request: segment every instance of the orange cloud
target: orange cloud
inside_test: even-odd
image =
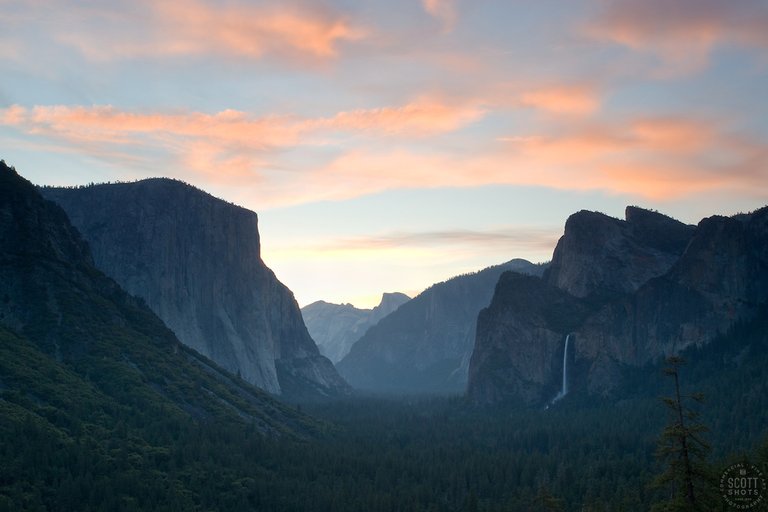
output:
[[[159,2],[141,1],[137,4],[144,12],[137,14],[122,13],[135,24],[133,31],[124,30],[125,19],[120,23],[119,13],[101,14],[106,27],[92,27],[84,24],[79,30],[59,33],[58,39],[77,48],[85,55],[94,60],[162,56],[215,54],[255,59],[268,55],[293,58],[329,59],[337,56],[339,44],[360,39],[366,36],[366,30],[342,16],[310,7],[300,8],[278,4],[268,7],[250,5],[246,3],[231,3],[216,5],[196,0],[174,0]],[[114,31],[104,29],[115,23]],[[114,9],[120,9],[120,4],[116,4]]]
[[[479,251],[494,251],[507,250],[510,254],[551,252],[562,232],[560,226],[549,229],[516,226],[492,231],[466,230],[416,232],[395,232],[378,235],[326,240],[308,241],[304,240],[268,250],[270,258],[282,260],[294,259],[305,260],[309,257],[315,258],[322,257],[338,260],[342,259],[359,260],[362,255],[368,254],[380,260],[385,251],[390,258],[395,254],[417,255],[434,258],[437,252],[445,254],[447,247],[454,253],[458,248],[469,247],[475,254]]]
[[[694,71],[704,66],[711,48],[719,44],[735,44],[765,49],[768,45],[768,6],[763,0],[741,0],[737,2],[714,0],[622,0],[603,3],[603,8],[586,28],[587,34],[598,39],[612,41],[636,50],[649,51],[660,55],[670,69],[675,68],[679,71]]]
[[[465,104],[460,102],[452,104],[429,98],[423,98],[401,107],[372,109],[363,109],[340,113],[332,118],[321,121],[320,124],[338,129],[354,131],[376,131],[394,134],[398,133],[414,135],[426,135],[453,131],[479,119],[485,114],[485,110],[478,104],[473,102]]]
[[[476,248],[481,247],[490,248],[500,246],[524,246],[534,250],[551,249],[561,234],[559,229],[546,229],[511,227],[506,229],[490,231],[464,230],[400,233],[391,233],[379,236],[337,240],[317,246],[316,250],[327,250],[325,249],[352,251],[363,250],[376,250],[406,246],[425,246],[429,247],[459,245],[470,245]]]
[[[22,128],[33,134],[53,136],[67,140],[127,144],[137,142],[136,137],[153,136],[159,144],[165,143],[164,136],[201,138],[247,144],[257,148],[265,148],[295,143],[301,129],[284,118],[273,118],[251,119],[242,112],[227,110],[212,115],[200,113],[148,114],[124,112],[109,106],[84,107],[80,106],[37,106],[31,109],[15,106],[3,110],[3,123]]]
[[[488,85],[484,91],[484,96],[488,104],[496,108],[511,109],[528,108],[537,110],[555,117],[561,117],[574,118],[591,116],[599,112],[602,103],[603,87],[597,84],[586,81],[579,82],[549,83],[504,82]]]
[[[454,0],[422,0],[422,5],[425,11],[432,16],[440,20],[443,24],[444,30],[447,32],[452,30],[457,20],[457,14]]]
[[[501,137],[491,144],[470,139],[458,150],[438,146],[430,137],[454,131],[480,118],[485,110],[472,103],[452,105],[432,99],[423,99],[402,106],[344,112],[329,117],[304,119],[286,116],[253,117],[243,112],[228,110],[213,114],[193,112],[165,113],[130,113],[110,107],[11,107],[0,110],[0,124],[14,128],[29,138],[58,143],[66,152],[75,150],[92,157],[124,162],[130,168],[162,169],[166,173],[196,173],[196,181],[207,186],[233,187],[258,197],[248,197],[244,202],[257,202],[261,208],[323,200],[342,200],[392,189],[475,186],[496,184],[529,185],[578,190],[598,189],[657,199],[671,199],[707,190],[730,189],[764,194],[767,182],[768,144],[731,133],[725,123],[714,120],[679,117],[646,117],[599,123],[568,122],[534,135]],[[332,151],[318,149],[328,143]]]
[[[123,153],[130,155],[154,148],[181,162],[184,168],[204,174],[213,170],[229,179],[253,179],[261,168],[275,168],[274,162],[267,157],[279,151],[325,143],[325,138],[332,134],[365,135],[376,137],[423,137],[456,130],[481,117],[485,112],[477,105],[448,104],[434,99],[424,98],[402,106],[342,112],[330,117],[305,119],[288,116],[253,117],[241,111],[227,110],[214,114],[194,112],[162,113],[136,113],[122,111],[111,106],[37,106],[29,109],[16,105],[0,110],[0,124],[13,127],[24,133],[78,147],[86,154],[94,155]]]
[[[687,153],[704,152],[708,147],[717,146],[717,140],[721,135],[713,124],[692,119],[668,117],[638,119],[629,126],[629,132],[635,146],[641,146],[646,149],[674,153]]]
[[[498,184],[543,186],[571,190],[600,190],[662,200],[678,198],[704,191],[728,190],[768,192],[768,177],[765,165],[768,145],[760,142],[743,140],[704,120],[665,118],[648,118],[601,125],[589,124],[563,128],[559,133],[536,136],[503,138],[501,146],[473,154],[401,149],[349,151],[324,166],[306,172],[299,183],[273,185],[270,194],[296,203],[321,200],[341,200],[391,189],[477,186]]]
[[[599,107],[600,102],[597,92],[592,88],[581,86],[557,86],[553,87],[544,87],[524,92],[520,95],[520,104],[558,114],[586,115],[594,113]]]

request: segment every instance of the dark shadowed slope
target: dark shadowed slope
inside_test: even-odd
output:
[[[214,360],[223,367],[262,389],[291,398],[345,394],[348,388],[328,359],[320,355],[303,322],[294,296],[261,260],[256,213],[220,200],[181,182],[165,179],[151,179],[134,183],[99,185],[74,189],[43,188],[43,194],[62,206],[91,247],[96,265],[131,293],[144,299],[148,305],[174,332],[182,342]]]
[[[498,278],[504,271],[509,270],[540,274],[544,267],[524,260],[513,260],[502,265],[491,267],[476,273],[459,276],[432,286],[372,327],[352,348],[350,352],[337,366],[341,374],[356,388],[369,391],[399,393],[436,393],[445,394],[462,393],[466,385],[469,362],[473,346],[478,312],[489,304]]]
[[[591,212],[579,212],[569,218],[550,267],[541,281],[505,276],[499,283],[491,306],[480,314],[468,389],[470,397],[477,403],[513,402],[534,405],[545,403],[559,389],[563,368],[564,339],[571,333],[568,357],[574,386],[594,394],[610,394],[622,384],[623,369],[644,365],[688,347],[705,345],[739,321],[753,318],[768,299],[768,208],[730,218],[717,216],[704,219],[693,229],[657,213],[628,207],[626,222]]]
[[[182,346],[170,330],[139,300],[126,294],[117,284],[94,267],[87,246],[60,207],[42,198],[32,185],[3,163],[0,167],[0,324],[3,330],[3,360],[2,389],[34,395],[31,403],[20,401],[21,407],[28,406],[34,410],[45,406],[47,398],[33,391],[39,386],[59,381],[57,375],[92,393],[97,401],[110,400],[110,407],[134,409],[141,416],[141,408],[165,408],[172,414],[201,419],[227,418],[252,422],[264,431],[287,431],[295,415],[266,394],[220,369],[213,362]],[[67,387],[48,390],[66,401]],[[50,368],[51,374],[39,379],[32,377],[44,368]]]

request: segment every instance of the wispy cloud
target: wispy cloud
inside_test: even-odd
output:
[[[498,137],[495,145],[481,144],[474,150],[464,147],[460,152],[431,144],[432,137],[459,129],[483,117],[485,110],[476,103],[459,104],[423,99],[402,106],[349,111],[322,118],[300,118],[293,116],[254,116],[231,110],[210,114],[195,112],[159,113],[125,112],[110,106],[88,107],[45,106],[30,108],[15,106],[0,110],[0,123],[30,137],[61,144],[63,151],[77,150],[89,156],[127,162],[146,158],[145,166],[195,173],[199,181],[224,185],[257,184],[261,207],[326,200],[341,200],[394,189],[479,186],[493,184],[532,185],[575,190],[597,189],[666,200],[707,190],[724,189],[745,191],[766,190],[768,143],[730,130],[723,120],[681,116],[638,117],[604,121],[554,123],[540,133],[524,133]],[[292,164],[286,173],[282,153],[326,146],[335,148],[328,159]],[[354,137],[353,150],[346,147],[344,141]]]
[[[365,38],[368,30],[339,12],[298,1],[264,4],[241,1],[219,3],[203,0],[171,0],[159,2],[144,0],[129,2],[123,0],[101,4],[70,3],[59,0],[41,0],[36,2],[13,2],[14,17],[27,20],[32,24],[42,23],[52,39],[77,50],[87,58],[95,61],[212,55],[246,59],[258,59],[268,56],[284,59],[312,60],[326,60],[338,57],[340,45]],[[55,11],[59,16],[50,16]]]
[[[421,0],[423,8],[427,13],[441,21],[445,32],[450,32],[454,27],[457,21],[457,13],[455,0]]]
[[[368,131],[415,136],[421,136],[454,131],[483,117],[485,109],[479,101],[470,100],[444,101],[434,98],[424,97],[400,107],[390,107],[371,109],[361,109],[340,113],[329,119],[316,121],[316,126],[333,128],[339,130]]]
[[[735,2],[716,0],[620,0],[616,1],[604,1],[595,19],[586,26],[586,33],[595,38],[614,42],[636,50],[651,52],[662,58],[670,72],[696,71],[706,65],[710,51],[718,44],[732,44],[763,49],[768,48],[768,4],[761,0],[742,0]]]
[[[729,131],[724,121],[692,117],[663,116],[659,117],[644,117],[612,122],[594,123],[573,126],[554,134],[525,138],[509,143],[512,158],[530,165],[552,179],[554,170],[560,169],[559,178],[568,188],[597,188],[656,199],[671,199],[709,190],[745,191],[755,187],[766,191],[765,180],[768,176],[764,165],[756,167],[749,173],[744,169],[760,161],[765,162],[768,155],[768,144],[764,141],[752,139]]]
[[[768,143],[731,132],[722,121],[680,116],[644,117],[598,122],[554,124],[548,131],[499,137],[497,144],[459,153],[427,144],[414,144],[416,139],[454,131],[483,116],[485,110],[473,104],[449,104],[432,100],[421,100],[404,106],[342,112],[330,117],[305,119],[288,116],[255,117],[233,110],[210,114],[195,112],[165,113],[131,113],[111,107],[11,107],[0,110],[0,123],[32,137],[60,144],[65,151],[77,150],[94,157],[134,161],[151,149],[146,167],[167,168],[166,160],[181,172],[193,171],[201,181],[222,184],[257,184],[262,207],[325,200],[342,200],[392,189],[476,186],[494,184],[532,185],[579,190],[599,189],[666,200],[712,189],[765,190]],[[342,139],[334,142],[338,155],[329,160],[294,165],[289,172],[282,172],[281,152],[325,144],[336,134],[356,137],[355,149],[345,149]],[[375,144],[383,138],[391,140],[385,147]],[[156,160],[158,151],[166,161]]]
[[[548,86],[521,92],[519,101],[521,105],[535,108],[556,114],[577,115],[586,115],[594,113],[599,108],[600,102],[599,92],[593,87],[581,86]]]
[[[299,202],[323,199],[338,200],[398,188],[466,187],[496,184],[531,185],[574,190],[598,190],[664,200],[682,197],[708,190],[739,191],[759,190],[766,191],[768,146],[765,142],[730,133],[716,122],[703,119],[661,117],[629,119],[608,123],[591,123],[566,126],[548,133],[501,138],[496,149],[485,148],[476,154],[398,150],[376,151],[357,150],[348,152],[326,165],[305,174],[301,186],[292,188],[290,197]],[[273,191],[275,197],[288,197],[290,192],[279,187]]]
[[[0,123],[31,136],[58,142],[64,146],[79,148],[84,154],[97,157],[104,154],[124,153],[128,157],[154,148],[176,162],[178,167],[206,175],[215,172],[220,179],[251,178],[259,176],[261,169],[271,167],[267,157],[275,152],[292,148],[320,144],[335,134],[356,134],[379,138],[418,138],[456,130],[485,115],[483,109],[475,104],[452,104],[429,98],[423,98],[401,106],[353,110],[322,118],[301,118],[294,116],[252,116],[240,111],[227,110],[212,114],[196,112],[127,112],[111,106],[38,106],[30,108],[15,105],[0,110]]]
[[[372,236],[332,239],[317,243],[291,245],[270,249],[271,257],[281,259],[315,257],[326,255],[336,258],[345,256],[350,257],[362,253],[374,253],[379,257],[387,251],[397,252],[408,251],[441,251],[464,248],[476,253],[487,251],[510,254],[546,253],[552,250],[562,232],[561,228],[546,229],[526,227],[510,227],[502,229],[485,231],[479,230],[460,230],[409,232],[395,232]]]

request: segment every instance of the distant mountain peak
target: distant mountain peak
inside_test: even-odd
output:
[[[433,285],[385,317],[353,345],[349,353],[337,366],[342,375],[355,387],[375,392],[452,394],[463,392],[466,384],[470,358],[474,343],[478,311],[489,304],[499,277],[505,271],[515,271],[540,275],[545,267],[520,259],[515,259],[500,265],[495,265],[476,272],[464,274]]]
[[[309,331],[321,352],[335,363],[341,360],[349,351],[354,343],[372,326],[410,299],[407,295],[397,292],[384,292],[378,306],[370,309],[358,308],[349,303],[341,304],[334,304],[323,301],[317,301],[302,308],[302,315]]]

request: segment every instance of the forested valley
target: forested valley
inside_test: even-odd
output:
[[[597,399],[575,392],[547,410],[477,408],[461,398],[428,398],[360,397],[333,402],[295,405],[296,412],[314,418],[297,432],[270,437],[240,422],[189,421],[162,408],[142,412],[112,409],[95,398],[86,404],[105,407],[88,422],[79,421],[74,412],[34,404],[42,397],[4,394],[1,433],[4,439],[0,477],[0,510],[156,510],[395,511],[650,510],[654,504],[663,503],[669,490],[651,485],[664,468],[655,455],[662,430],[670,418],[658,397],[672,393],[661,362],[626,374],[622,399]],[[750,322],[741,324],[703,349],[684,352],[688,363],[681,368],[681,386],[685,392],[702,392],[701,422],[711,430],[704,435],[713,449],[707,461],[714,480],[731,463],[747,460],[768,472],[768,443],[765,438],[768,400],[764,370],[768,358],[767,315]],[[725,510],[719,498],[706,510]]]

